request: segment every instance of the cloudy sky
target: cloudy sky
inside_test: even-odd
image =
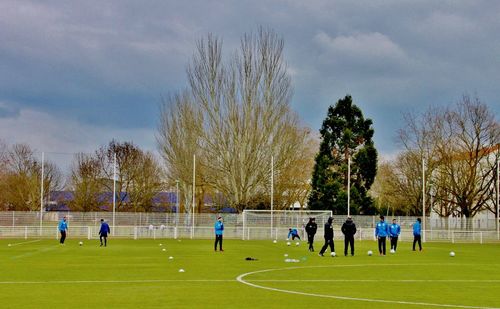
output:
[[[422,111],[430,105],[448,105],[458,101],[463,93],[476,94],[498,116],[500,112],[500,1],[335,1],[329,0],[285,1],[21,1],[0,0],[0,139],[9,144],[28,143],[39,151],[69,153],[92,151],[114,138],[123,141],[131,141],[148,150],[156,150],[155,137],[159,108],[162,98],[186,86],[185,67],[193,53],[197,40],[211,32],[223,38],[227,55],[237,47],[242,33],[254,31],[261,25],[273,29],[284,38],[286,58],[294,86],[294,96],[291,103],[304,125],[318,131],[328,106],[350,93],[366,117],[374,120],[376,146],[383,157],[392,157],[400,149],[395,139],[397,129],[403,125],[401,113]]]

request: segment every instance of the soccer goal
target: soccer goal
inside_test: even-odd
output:
[[[321,229],[331,215],[332,217],[332,212],[325,210],[277,210],[273,211],[267,210],[243,210],[243,227],[242,240],[258,239],[275,239],[286,238],[289,228],[296,228],[299,232],[303,239],[305,235],[304,229],[310,217],[314,217],[319,229],[320,227]]]

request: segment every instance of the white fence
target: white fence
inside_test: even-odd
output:
[[[116,213],[114,225],[112,219],[112,213],[104,212],[87,213],[75,212],[45,212],[40,222],[40,212],[0,212],[0,238],[58,238],[57,223],[63,216],[67,216],[69,225],[68,237],[90,239],[97,238],[101,218],[106,220],[110,224],[113,237],[118,237],[138,239],[147,238],[153,239],[166,238],[184,238],[207,239],[213,237],[213,226],[218,214],[196,214],[193,221],[192,216],[188,214],[162,213]],[[461,242],[474,242],[478,243],[500,241],[500,236],[495,227],[495,222],[473,221],[464,224],[463,219],[457,220],[446,219],[447,223],[426,218],[426,228],[424,235],[426,241]],[[298,214],[291,210],[289,220],[274,220],[272,230],[269,223],[270,219],[244,223],[243,214],[223,214],[225,226],[224,237],[231,239],[245,239],[249,240],[260,239],[286,239],[290,225],[299,229],[302,239],[306,238],[303,228],[303,219],[296,220]],[[374,240],[374,227],[378,220],[377,216],[352,216],[358,228],[356,238],[360,240]],[[416,221],[416,217],[395,217],[402,228],[400,241],[409,241],[413,239],[411,225]],[[345,218],[344,216],[334,216],[335,240],[343,239],[340,228]],[[323,233],[322,221],[318,223],[317,239],[322,239]],[[388,222],[393,218],[387,218]]]

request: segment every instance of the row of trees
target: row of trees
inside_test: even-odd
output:
[[[406,125],[399,132],[399,140],[404,149],[394,160],[385,162],[380,165],[376,183],[373,189],[381,208],[391,208],[392,212],[397,214],[420,215],[422,211],[422,198],[426,195],[426,213],[433,211],[442,216],[459,216],[472,217],[481,211],[488,210],[496,214],[496,186],[497,172],[496,165],[500,157],[500,125],[488,107],[477,98],[465,95],[455,105],[444,108],[432,107],[422,114],[405,114]],[[426,182],[426,192],[422,191],[423,174]]]
[[[268,209],[273,205],[275,209],[285,209],[297,202],[312,209],[330,209],[336,214],[347,214],[347,200],[349,195],[351,214],[372,214],[390,209],[395,214],[420,215],[423,196],[428,197],[427,212],[432,210],[442,216],[456,215],[471,217],[485,209],[495,212],[495,164],[500,158],[500,126],[488,107],[477,99],[465,95],[457,105],[442,109],[434,107],[422,114],[405,114],[405,125],[398,134],[403,150],[395,159],[378,164],[371,119],[365,119],[361,110],[348,95],[329,107],[320,131],[320,141],[304,127],[290,107],[292,92],[291,80],[283,56],[284,40],[272,31],[261,28],[256,34],[244,34],[237,50],[227,57],[223,54],[222,40],[212,34],[198,42],[196,50],[187,68],[188,87],[166,99],[161,109],[156,142],[166,173],[152,153],[143,151],[131,143],[112,142],[91,154],[75,154],[69,177],[65,178],[54,163],[43,161],[44,193],[65,188],[74,192],[71,209],[86,211],[97,210],[102,203],[102,192],[113,192],[113,178],[116,159],[117,206],[119,210],[138,211],[152,211],[154,195],[179,184],[181,209],[188,212],[202,207],[206,197],[211,195],[214,206],[231,206],[240,211],[246,208]],[[39,209],[42,164],[27,144],[8,147],[0,143],[0,204],[4,209],[31,210]],[[423,172],[427,181],[426,192],[422,192]]]
[[[152,153],[143,151],[132,143],[111,141],[107,146],[103,146],[93,153],[79,153],[74,155],[69,174],[62,172],[55,163],[48,160],[43,160],[43,181],[44,203],[49,203],[51,192],[62,190],[72,191],[73,197],[67,202],[72,210],[83,211],[94,211],[101,210],[99,206],[112,206],[113,180],[116,174],[116,205],[118,210],[127,211],[151,211],[153,207],[153,197],[165,189],[164,172],[156,158]],[[10,146],[0,142],[0,208],[6,210],[12,210],[31,211],[40,209],[40,203],[42,180],[42,164],[41,157],[26,144],[17,144]]]
[[[40,200],[42,176],[42,162],[28,145],[22,144],[16,144],[11,147],[0,141],[0,209],[19,210],[33,210],[40,209]],[[48,162],[44,162],[43,166],[44,172],[44,189],[46,193],[53,188],[60,188],[62,179],[61,173],[55,164]]]

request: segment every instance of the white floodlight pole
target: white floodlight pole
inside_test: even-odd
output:
[[[423,157],[422,162],[422,241],[425,242],[425,228],[426,226],[425,221],[426,223],[425,216],[425,203],[426,199],[425,188],[425,160]]]
[[[350,173],[351,173],[350,166],[351,160],[349,155],[348,160],[348,171],[347,188],[347,215],[349,218],[350,214],[350,176],[351,178]]]
[[[500,240],[500,197],[499,199],[500,191],[500,161],[498,158],[497,160],[497,179],[496,183],[497,185],[496,196],[497,214],[496,219],[497,231],[497,239]],[[500,148],[499,146],[499,150],[500,152]]]
[[[116,177],[117,179],[116,170],[116,153],[114,153],[113,166],[113,217],[113,235],[115,235],[115,220],[116,202]]]
[[[270,176],[271,184],[270,198],[271,208],[271,237],[272,239],[273,231],[273,223],[274,225],[273,218],[273,211],[274,205],[273,201],[274,185],[274,156],[271,156],[271,178]],[[274,238],[277,238],[277,234],[276,237]]]
[[[194,232],[195,216],[195,179],[196,161],[196,157],[194,153],[193,158],[193,188],[192,195],[193,193],[192,200],[192,221],[191,238],[195,237],[194,236]]]
[[[176,180],[176,212],[177,216],[176,221],[176,226],[178,225],[179,217],[180,209],[179,211],[180,206],[179,193],[179,180]]]
[[[41,159],[41,177],[40,202],[40,235],[42,235],[43,219],[43,214],[44,194],[44,152],[42,152]]]

